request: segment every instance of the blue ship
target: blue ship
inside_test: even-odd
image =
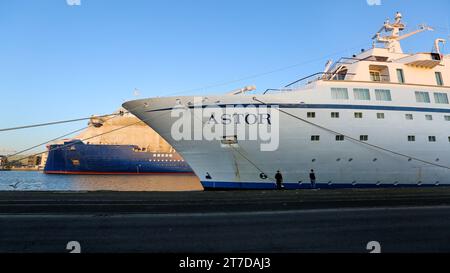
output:
[[[77,139],[64,142],[63,144],[56,144],[48,146],[48,158],[44,169],[44,173],[49,174],[130,174],[134,175],[141,174],[164,174],[168,173],[177,174],[193,174],[193,171],[180,155],[175,152],[152,152],[134,145],[115,145],[93,144],[86,144]]]

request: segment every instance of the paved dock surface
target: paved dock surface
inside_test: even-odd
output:
[[[79,241],[83,252],[194,252],[200,253],[229,252],[368,252],[365,247],[369,241],[379,241],[383,252],[450,252],[450,188],[435,188],[430,189],[406,189],[307,191],[273,191],[152,193],[106,192],[76,193],[18,192],[0,192],[0,252],[67,252],[66,245],[69,241]]]

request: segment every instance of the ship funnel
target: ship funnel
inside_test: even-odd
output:
[[[244,94],[244,93],[256,90],[256,86],[246,86],[246,87],[239,89],[233,91],[227,94],[228,95],[235,95]]]

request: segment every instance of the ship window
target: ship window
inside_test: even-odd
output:
[[[430,102],[430,97],[428,92],[423,92],[417,91],[415,92],[416,100],[419,103],[430,103],[431,101]]]
[[[409,136],[408,137],[408,141],[411,142],[415,142],[415,136],[411,136],[413,135]]]
[[[315,112],[307,112],[307,118],[315,118],[316,114]]]
[[[436,136],[430,136],[428,137],[429,141],[430,142],[436,142]]]
[[[370,77],[371,81],[380,82],[381,80],[381,76],[379,71],[370,71]]]
[[[391,94],[390,90],[381,89],[377,89],[375,90],[376,100],[379,101],[392,101]]]
[[[311,136],[311,141],[320,141],[320,136],[318,135],[315,135]]]
[[[331,88],[331,91],[332,99],[337,100],[348,100],[349,98],[348,93],[348,89],[346,88]]]
[[[402,84],[406,82],[405,81],[403,69],[397,69],[397,72],[398,82]]]
[[[444,85],[444,82],[443,81],[441,72],[435,72],[435,74],[437,85],[442,86]]]
[[[389,69],[389,67],[384,65],[369,65],[370,79],[371,81],[378,82],[390,82]]]
[[[346,136],[340,135],[336,135],[336,139],[335,137],[336,141],[344,141],[345,137]]]
[[[355,112],[354,115],[355,118],[359,118],[359,119],[363,118],[363,113],[359,112]]]
[[[406,121],[407,120],[413,120],[413,115],[411,114],[405,114]]]
[[[450,137],[449,135],[448,140],[450,143]]]
[[[450,116],[446,115],[445,117],[444,115],[444,118],[446,121],[450,121]]]
[[[449,102],[448,97],[446,93],[434,93],[434,95],[435,103],[440,104],[449,104]]]
[[[377,113],[377,119],[385,119],[385,114],[383,113]]]
[[[339,112],[332,112],[331,114],[331,118],[339,118]]]
[[[345,80],[345,78],[347,74],[347,70],[345,70],[340,72],[337,74],[337,75],[336,79],[341,81]]]
[[[368,135],[361,135],[360,137],[360,141],[365,141],[363,142],[368,141]]]
[[[369,89],[360,89],[358,88],[353,90],[354,92],[354,96],[355,100],[370,100],[370,94]]]
[[[80,161],[75,159],[73,159],[71,160],[72,164],[72,165],[77,166],[81,165],[80,164]]]
[[[425,119],[431,121],[433,120],[433,116],[431,115],[425,115]]]

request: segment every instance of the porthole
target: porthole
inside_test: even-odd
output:
[[[352,162],[353,160],[353,158],[351,158],[347,161]]]
[[[379,159],[375,158],[374,157],[373,162],[375,162]]]
[[[408,162],[411,162],[412,160],[412,158],[410,158],[409,157]]]
[[[335,160],[338,162],[340,162],[342,160],[339,158]]]
[[[436,162],[439,162],[441,160],[438,158],[437,157]]]
[[[312,162],[316,162],[316,159],[312,159]]]

